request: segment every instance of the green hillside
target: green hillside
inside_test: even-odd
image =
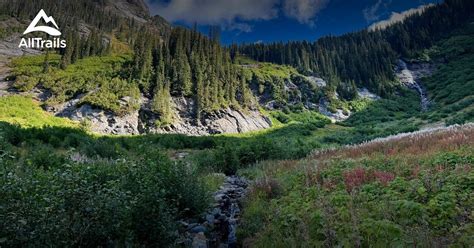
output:
[[[10,96],[6,97],[0,97],[0,121],[6,122],[14,124],[20,125],[26,128],[37,127],[39,128],[45,126],[78,128],[80,124],[69,120],[69,119],[55,117],[51,114],[45,111],[39,106],[38,102],[33,101],[31,97],[25,96]]]
[[[196,228],[198,236],[215,237],[226,222],[214,217],[208,221],[209,208],[222,207],[215,199],[229,175],[237,175],[250,180],[247,196],[242,203],[242,211],[237,214],[237,247],[471,247],[474,243],[473,157],[474,151],[474,42],[473,5],[471,0],[449,0],[428,10],[425,14],[411,16],[406,21],[376,32],[362,31],[335,37],[326,37],[314,42],[299,42],[224,46],[219,43],[218,32],[205,36],[196,30],[171,26],[161,18],[132,12],[125,16],[115,4],[130,4],[139,9],[142,1],[71,1],[39,0],[28,6],[20,1],[8,0],[0,3],[0,20],[28,21],[30,12],[42,4],[50,6],[45,10],[71,14],[55,16],[67,29],[68,48],[39,55],[13,57],[9,65],[13,89],[0,98],[0,247],[183,247],[182,236]],[[142,114],[140,100],[147,99],[147,109],[157,116],[156,126],[171,127],[175,118],[173,97],[196,102],[187,113],[198,125],[206,115],[230,108],[243,112],[257,111],[272,120],[272,128],[247,133],[194,136],[176,134],[102,135],[90,132],[87,119],[77,122],[54,116],[43,109],[80,98],[79,106],[87,104],[118,116],[133,113]],[[400,58],[408,61],[430,63],[438,68],[432,74],[419,80],[432,103],[425,112],[420,105],[420,95],[399,82],[394,75],[395,61]],[[318,111],[324,100],[330,112],[343,111],[353,113],[347,120],[335,123]],[[381,98],[371,100],[357,96],[361,88],[367,88]],[[29,93],[35,89],[51,95],[45,102],[39,102]],[[421,133],[368,142],[374,139],[424,129]],[[86,36],[73,36],[78,21]],[[321,77],[327,86],[318,85],[310,80]],[[453,124],[466,125],[432,130],[428,129]],[[0,38],[11,35],[10,31],[0,29]]]

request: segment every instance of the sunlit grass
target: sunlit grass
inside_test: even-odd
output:
[[[3,121],[14,124],[17,124],[23,127],[42,127],[46,126],[63,127],[79,127],[78,123],[65,118],[56,117],[49,113],[45,111],[40,107],[38,102],[34,101],[31,97],[17,95],[15,96],[8,96],[0,98],[0,121]]]

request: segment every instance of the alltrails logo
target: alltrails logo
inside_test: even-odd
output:
[[[28,27],[23,34],[27,34],[33,32],[43,32],[48,34],[52,36],[60,36],[61,33],[57,24],[52,16],[48,16],[42,8]],[[59,38],[54,38],[51,40],[46,40],[42,38],[22,38],[18,48],[34,48],[38,49],[49,48],[66,48],[66,41]],[[45,26],[37,26],[40,20],[42,20],[47,24],[52,23],[55,27]]]

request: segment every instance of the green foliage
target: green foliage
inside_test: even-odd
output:
[[[96,84],[99,89],[88,94],[83,98],[81,99],[80,103],[88,103],[94,106],[99,107],[103,109],[110,110],[118,114],[125,114],[133,111],[139,109],[140,105],[139,106],[140,93],[137,87],[131,84],[125,80],[118,78],[112,78],[111,80],[101,77],[95,79]],[[125,103],[121,103],[125,98],[129,98]]]
[[[319,101],[319,99],[322,95],[322,90],[315,84],[299,73],[293,67],[285,65],[279,65],[268,63],[255,62],[240,56],[236,60],[243,69],[243,73],[254,95],[258,96],[261,101],[268,102],[272,101],[275,103],[274,107],[280,109],[290,106],[310,101],[314,103]]]
[[[246,109],[255,105],[253,98],[247,84],[247,80],[237,66],[232,63],[229,52],[214,40],[208,38],[197,32],[178,27],[173,29],[168,37],[162,42],[162,37],[157,36],[152,29],[142,28],[143,33],[137,41],[134,48],[134,55],[132,60],[130,80],[136,81],[145,95],[153,96],[153,111],[160,115],[160,125],[165,125],[171,122],[173,114],[169,105],[170,97],[190,97],[194,98],[196,105],[194,112],[196,121],[200,121],[201,114],[215,111],[225,107],[242,108]]]
[[[202,181],[205,185],[207,188],[209,192],[213,192],[217,191],[221,187],[225,180],[225,176],[224,174],[216,173],[212,173],[202,177]]]
[[[151,104],[152,111],[153,111],[158,114],[159,114],[159,125],[156,126],[165,126],[171,124],[172,124],[173,119],[173,115],[171,103],[171,97],[170,92],[169,85],[158,85],[157,88],[156,92],[152,101],[152,106]]]
[[[77,127],[78,124],[65,118],[61,118],[55,117],[48,113],[42,110],[38,103],[33,101],[31,98],[23,96],[5,96],[0,98],[0,121],[2,121],[20,125],[24,127],[42,127],[46,126],[69,127]]]
[[[324,142],[343,144],[356,144],[379,137],[387,136],[403,132],[409,132],[418,130],[422,123],[420,119],[420,112],[419,97],[415,92],[407,90],[401,89],[399,96],[392,96],[388,98],[375,101],[363,100],[359,100],[353,101],[348,104],[353,110],[357,110],[350,118],[341,124],[350,128],[350,129],[329,133],[322,138]]]
[[[332,36],[324,37],[314,42],[307,41],[282,43],[278,42],[267,44],[245,44],[235,48],[239,54],[248,56],[256,61],[290,65],[305,73],[318,73],[327,79],[329,84],[337,88],[344,98],[349,99],[354,97],[353,82],[360,87],[364,86],[384,97],[392,94],[395,80],[393,66],[399,56],[406,57],[411,57],[420,51],[432,47],[434,43],[445,37],[447,33],[472,22],[474,6],[470,0],[447,0],[437,6],[428,9],[421,15],[413,15],[401,22],[382,30],[369,31],[365,30],[336,37]],[[458,47],[452,47],[453,50],[446,50],[447,54],[451,52],[458,53],[464,51]],[[465,48],[473,43],[464,42]]]
[[[247,167],[257,162],[266,160],[289,159],[301,158],[305,156],[314,149],[321,147],[321,141],[319,136],[312,134],[321,130],[331,121],[316,112],[307,112],[298,114],[292,113],[288,115],[291,121],[284,126],[270,130],[233,136],[218,136],[214,137],[215,143],[212,150],[203,150],[192,156],[192,160],[201,168],[208,168],[214,171],[222,172],[228,174],[232,174],[239,169]],[[272,115],[276,115],[282,112],[272,112]]]
[[[433,154],[418,154],[414,156],[401,153],[390,156],[374,154],[360,158],[330,158],[326,160],[312,159],[300,161],[267,162],[240,172],[255,179],[254,189],[245,206],[239,233],[239,240],[254,247],[286,247],[296,243],[304,247],[339,246],[358,244],[362,247],[381,246],[379,247],[406,246],[415,243],[422,246],[431,246],[439,244],[439,238],[443,238],[443,243],[462,246],[473,233],[469,223],[472,216],[472,184],[468,183],[474,176],[470,168],[473,162],[472,145],[449,152],[439,151]],[[273,180],[283,186],[282,194],[266,199],[259,189],[272,187],[267,183],[263,188],[259,182],[269,182]]]
[[[176,219],[183,217],[191,217],[201,213],[208,205],[208,189],[198,177],[195,170],[184,164],[170,161],[160,150],[131,144],[127,142],[121,143],[120,139],[94,138],[78,130],[59,128],[25,129],[0,123],[0,188],[1,194],[0,207],[0,233],[2,246],[23,246],[30,247],[47,245],[52,246],[104,246],[112,244],[123,246],[130,245],[135,246],[146,245],[163,247],[172,245],[176,237]]]
[[[79,60],[74,64],[68,66],[65,70],[59,69],[60,60],[60,56],[56,54],[51,54],[48,60],[49,68],[47,73],[43,73],[41,67],[43,64],[44,56],[30,56],[20,57],[13,60],[12,64],[14,68],[13,73],[15,80],[14,86],[20,90],[25,91],[29,91],[38,84],[51,91],[52,97],[48,99],[47,104],[55,104],[64,102],[73,98],[81,94],[86,94],[81,100],[81,104],[90,104],[106,110],[110,110],[120,114],[124,114],[137,109],[140,95],[137,85],[129,82],[122,77],[124,64],[130,59],[128,55],[101,57],[90,57]],[[131,98],[125,104],[121,103],[124,97]]]
[[[254,62],[254,64],[247,64],[241,65],[243,69],[244,76],[249,83],[251,88],[255,95],[262,96],[267,99],[271,99],[282,105],[286,104],[289,100],[289,96],[285,89],[285,82],[291,79],[295,75],[299,75],[293,67],[289,66],[285,66],[268,63],[260,63]],[[238,61],[242,60],[240,57]]]
[[[438,70],[430,77],[424,79],[423,83],[426,87],[429,93],[429,97],[434,103],[430,111],[423,117],[431,121],[436,121],[445,120],[446,124],[462,124],[474,120],[473,109],[474,97],[471,95],[474,90],[474,73],[472,72],[474,57],[474,48],[472,44],[474,41],[474,33],[471,25],[462,29],[460,34],[451,37],[439,43],[436,50],[431,52],[430,55],[433,59],[438,60],[442,59],[447,62],[440,65]]]
[[[337,87],[337,93],[343,98],[341,99],[350,100],[354,100],[358,95],[357,90],[357,86],[356,86],[354,81],[352,80],[347,84],[339,84]]]
[[[245,66],[244,64],[244,69],[250,73],[251,73],[256,76],[259,80],[260,81],[264,82],[266,81],[270,81],[274,78],[289,79],[293,74],[297,74],[297,72],[294,68],[290,66],[280,65],[269,63],[260,63],[256,62],[253,64]]]
[[[330,120],[329,119],[318,112],[310,111],[304,110],[306,111],[297,112],[285,111],[288,112],[282,111],[274,111],[270,112],[271,115],[282,123],[287,124],[294,122],[308,124],[313,124],[320,128],[324,127],[325,124],[329,124]]]
[[[401,95],[388,98],[373,102],[364,109],[355,113],[355,114],[348,119],[347,124],[354,126],[369,125],[374,125],[387,122],[407,119],[420,113],[419,96],[415,92],[401,89]]]

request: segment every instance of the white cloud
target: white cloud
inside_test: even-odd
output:
[[[363,8],[363,13],[365,20],[369,23],[373,22],[374,21],[379,20],[384,13],[380,13],[381,6],[382,7],[384,7],[385,11],[392,2],[392,0],[382,1],[384,0],[378,0],[375,4],[364,9]]]
[[[314,25],[314,19],[319,11],[325,8],[329,0],[285,0],[283,4],[283,10],[286,16],[297,20],[301,23],[305,24]]]
[[[304,24],[313,25],[318,12],[324,8],[330,0],[169,0],[165,2],[153,0],[148,0],[148,4],[153,15],[159,15],[171,22],[181,21],[190,24],[197,23],[201,25],[221,25],[224,29],[237,30],[244,32],[251,32],[252,26],[248,24],[248,21],[265,20],[270,20],[276,18],[282,13],[288,17],[295,19]]]
[[[220,26],[225,30],[238,30],[238,31],[247,33],[252,31],[253,27],[250,25],[246,23],[241,23],[233,22],[231,23],[230,23],[222,25]]]
[[[378,11],[382,2],[382,0],[378,0],[377,3],[371,6],[364,9],[363,8],[363,13],[364,17],[367,22],[371,22],[379,19]]]
[[[434,4],[429,4],[427,5],[422,5],[417,8],[413,8],[402,12],[401,13],[393,12],[392,13],[389,19],[374,23],[368,28],[369,30],[373,31],[377,29],[384,29],[388,27],[389,26],[402,21],[406,18],[414,14],[421,13],[422,13],[428,8],[434,6]]]
[[[149,3],[152,14],[162,16],[170,22],[181,21],[191,24],[196,23],[204,25],[222,25],[226,28],[237,29],[248,32],[252,29],[249,25],[241,22],[253,20],[269,20],[278,16],[278,4],[280,0],[193,0],[172,0],[167,3]]]

